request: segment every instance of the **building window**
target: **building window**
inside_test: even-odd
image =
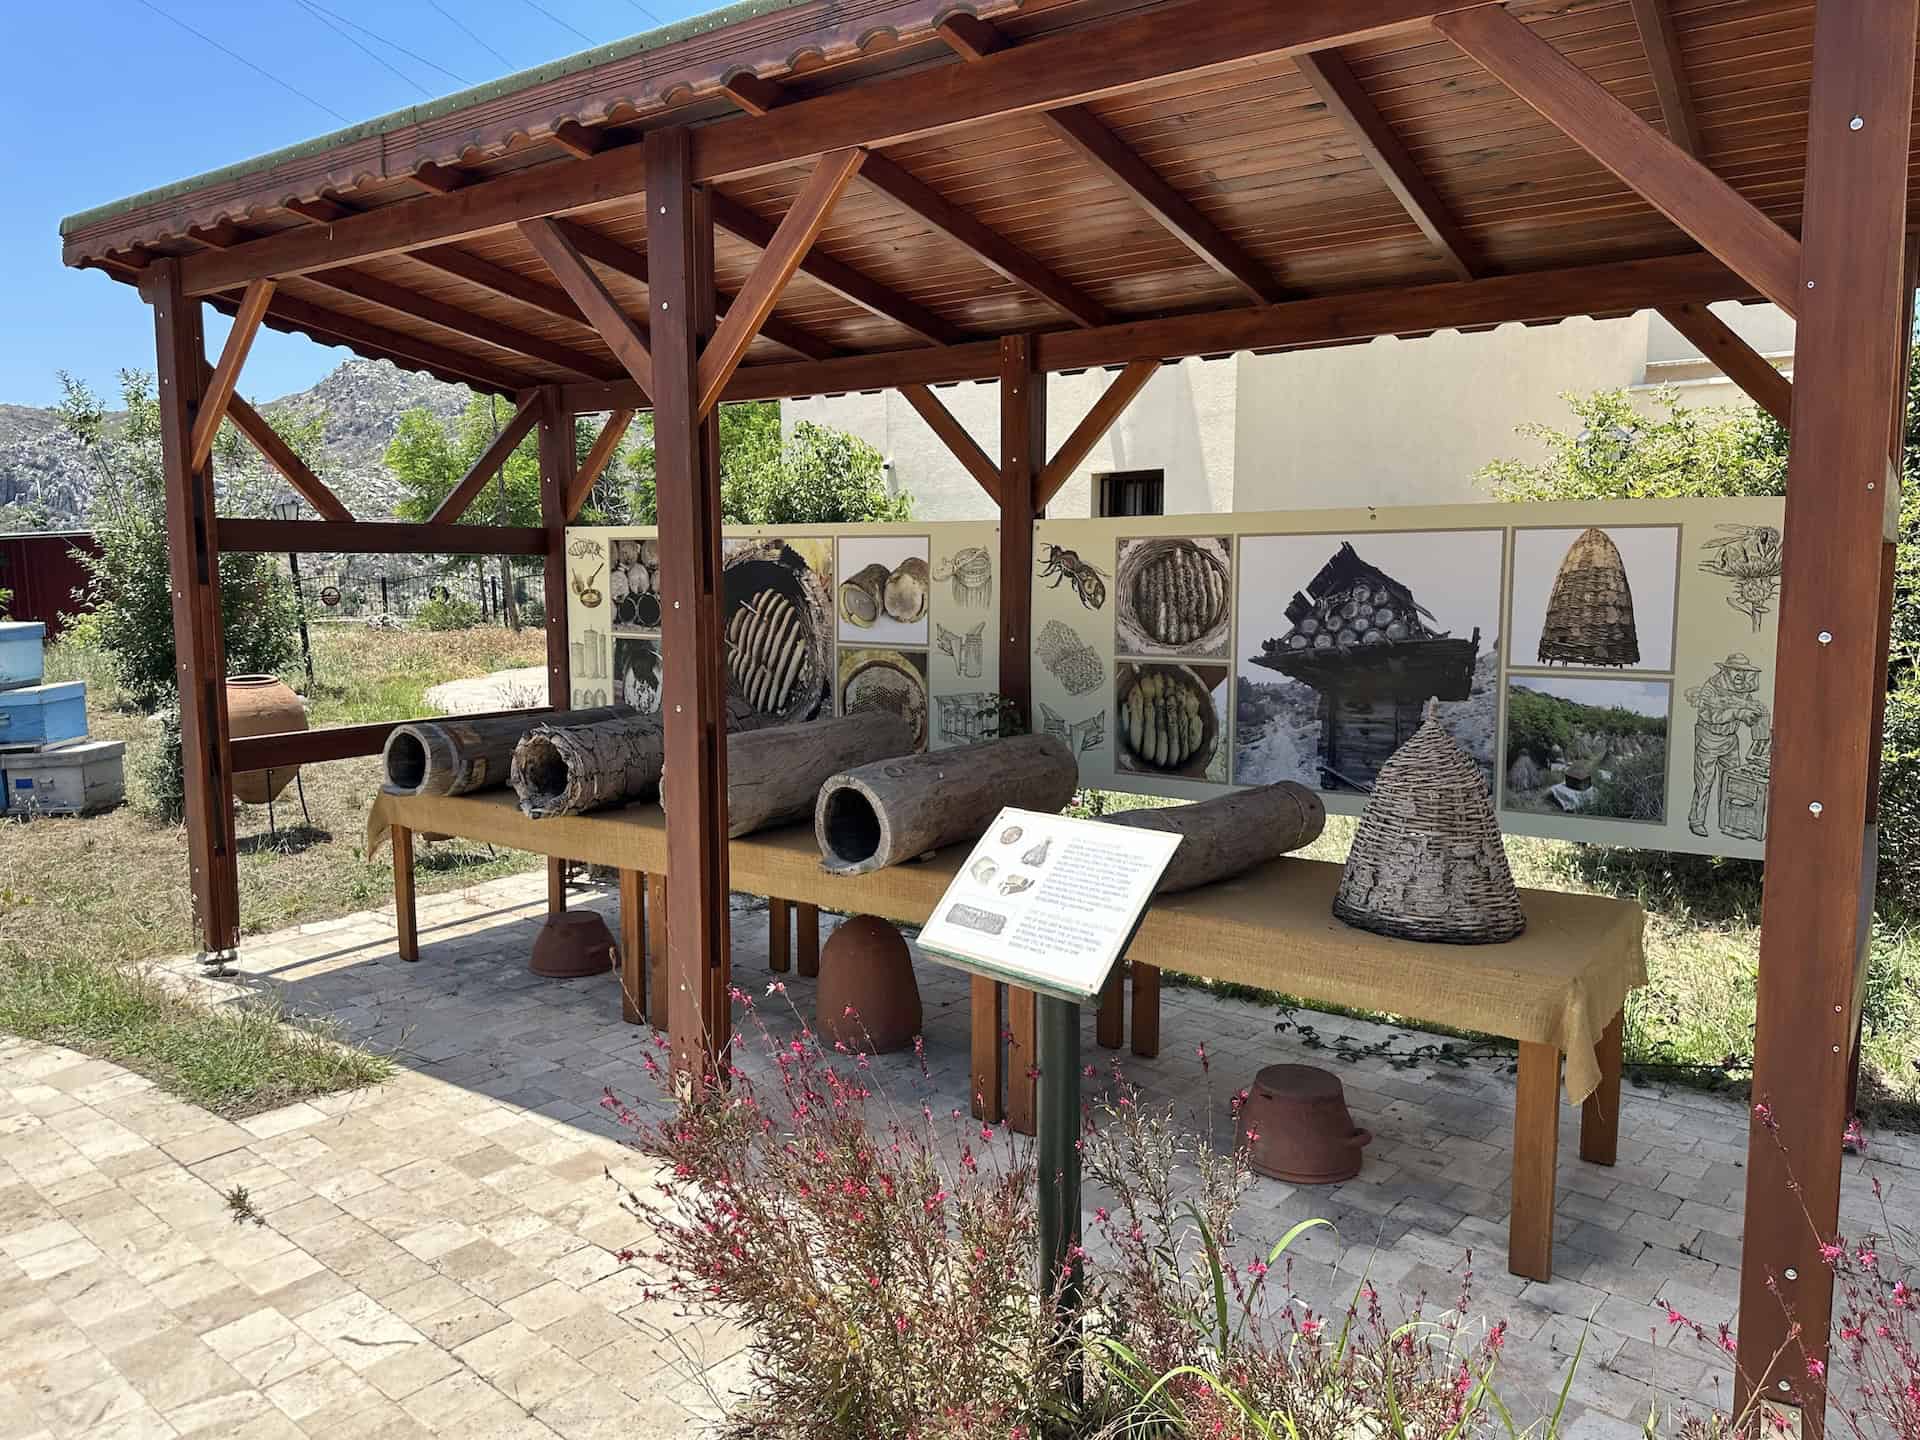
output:
[[[1099,473],[1094,476],[1098,505],[1097,515],[1101,517],[1156,516],[1164,514],[1164,471],[1157,469]]]

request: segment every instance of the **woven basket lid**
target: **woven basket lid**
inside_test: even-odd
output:
[[[1398,938],[1464,944],[1497,943],[1512,939],[1525,929],[1525,919],[1501,841],[1501,835],[1480,769],[1437,720],[1435,704],[1429,702],[1425,722],[1381,769],[1353,842],[1333,907],[1334,916],[1358,928]]]
[[[1575,540],[1562,560],[1549,600],[1537,655],[1539,662],[1611,666],[1637,665],[1640,657],[1630,583],[1617,545],[1598,527],[1585,529]]]

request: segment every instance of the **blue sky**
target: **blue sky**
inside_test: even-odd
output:
[[[65,2],[8,5],[9,75],[0,90],[0,127],[14,138],[0,166],[0,403],[47,405],[58,396],[56,371],[64,368],[112,394],[122,367],[152,367],[151,314],[132,290],[94,271],[71,271],[60,264],[57,226],[62,216],[558,57],[714,8],[718,0],[99,0],[91,6]],[[346,357],[346,352],[263,330],[243,377],[243,393],[266,398],[307,386]],[[209,350],[224,336],[225,320],[209,316]],[[177,19],[244,58],[235,59],[184,29]]]

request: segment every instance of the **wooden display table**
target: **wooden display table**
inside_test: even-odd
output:
[[[1549,1279],[1562,1072],[1568,1101],[1582,1104],[1581,1156],[1590,1163],[1612,1164],[1616,1153],[1621,1059],[1620,1015],[1627,993],[1646,982],[1642,909],[1632,902],[1547,891],[1522,891],[1529,929],[1506,945],[1464,947],[1393,940],[1349,928],[1329,913],[1341,867],[1287,856],[1227,881],[1154,901],[1129,952],[1134,978],[1134,1047],[1149,1055],[1158,1046],[1158,964],[1195,976],[1282,991],[1314,1004],[1359,1008],[1510,1039],[1519,1045],[1510,1259],[1514,1274]],[[459,797],[378,797],[369,818],[369,855],[392,833],[401,954],[418,958],[411,866],[413,833],[442,833],[615,868],[622,876],[623,989],[630,1021],[643,1016],[645,950],[638,919],[641,876],[654,881],[654,966],[662,964],[658,882],[668,862],[664,817],[656,805],[534,821],[521,815],[510,791]],[[899,924],[924,924],[969,850],[953,846],[926,861],[852,878],[824,872],[811,828],[795,825],[730,842],[730,888],[803,907],[875,915]],[[975,1077],[998,1077],[998,1005],[991,1020],[976,1005],[973,1044]],[[1118,979],[1103,1006],[1102,1040],[1117,1044]]]

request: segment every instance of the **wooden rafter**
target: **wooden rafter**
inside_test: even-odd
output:
[[[1660,308],[1660,314],[1760,407],[1784,427],[1791,427],[1793,382],[1704,305],[1690,302]]]
[[[776,169],[851,146],[877,147],[1010,114],[1082,103],[1218,67],[1345,44],[1427,24],[1439,10],[1492,0],[1307,0],[1277,8],[1268,0],[1188,0],[1185,5],[1130,14],[1018,45],[969,66],[919,69],[793,103],[768,117],[743,116],[702,127],[693,136],[694,181],[711,182]],[[288,276],[485,233],[532,218],[557,215],[646,189],[640,146],[610,146],[588,159],[527,168],[468,184],[454,206],[427,195],[328,223],[279,233],[227,250],[184,257],[182,278],[192,296],[223,292],[261,275]]]
[[[886,157],[872,154],[861,172],[862,180],[899,206],[966,249],[990,269],[1037,295],[1082,326],[1098,326],[1112,323],[1114,318],[1105,306],[1058,275],[1054,271]]]
[[[283,208],[317,224],[330,224],[360,213],[353,207],[327,196],[320,196],[311,199],[291,198],[285,200]]]
[[[417,167],[409,178],[426,190],[438,194],[449,194],[464,187],[471,182],[471,177],[459,169],[428,161]]]
[[[1161,367],[1161,361],[1149,359],[1132,362],[1115,377],[1081,422],[1069,435],[1045,466],[1035,484],[1036,509],[1044,509]]]
[[[566,232],[553,220],[540,219],[521,222],[520,230],[643,392],[651,392],[652,364],[647,330],[630,317],[589,265]]]
[[[1339,54],[1332,50],[1295,56],[1295,64],[1332,115],[1339,120],[1359,146],[1360,152],[1457,277],[1469,281],[1480,272],[1478,250],[1378,109],[1356,75]]]
[[[351,523],[355,517],[329,487],[318,478],[265,417],[236,393],[228,401],[227,416],[277,473],[324,519]]]
[[[520,356],[540,360],[577,375],[599,379],[617,377],[619,369],[586,352],[522,331],[458,305],[438,300],[385,280],[352,269],[316,272],[306,277],[308,281],[411,317],[464,337],[501,348]]]
[[[998,506],[1001,496],[1000,471],[998,466],[952,413],[926,385],[908,384],[897,387],[900,393],[953,455]]]
[[[578,468],[573,488],[565,498],[565,513],[570,523],[612,460],[637,413],[629,408],[610,413],[586,458]]]
[[[1801,246],[1798,241],[1705,166],[1658,131],[1505,9],[1489,6],[1436,16],[1436,28],[1695,240],[1752,283],[1766,297],[1792,316],[1800,309]]]
[[[1130,199],[1200,259],[1263,304],[1283,299],[1284,289],[1267,268],[1217,226],[1085,106],[1071,106],[1040,112],[1040,120],[1120,189]],[[1008,46],[1006,37],[993,25],[965,12],[955,12],[936,27],[943,41],[966,61],[980,61]]]
[[[788,92],[778,82],[766,79],[750,71],[741,71],[722,82],[721,91],[750,115],[762,116],[788,102]]]
[[[444,525],[456,523],[525,438],[540,418],[540,401],[537,393],[530,393],[518,406],[514,414],[493,441],[449,494],[434,510],[426,523],[433,525]]]
[[[456,383],[467,384],[498,393],[516,393],[534,381],[529,377],[467,354],[290,297],[283,291],[274,296],[268,321],[320,338],[325,343],[347,345],[363,354],[388,359],[406,368],[422,370]],[[238,306],[238,296],[211,296],[208,303],[230,313]]]
[[[591,327],[584,313],[564,291],[452,246],[440,246],[407,253],[407,260],[490,291],[556,318]]]
[[[225,417],[248,353],[274,297],[276,286],[272,280],[256,280],[247,285],[219,360],[214,368],[197,411],[191,437],[190,458],[191,473],[198,474],[208,464],[220,425]]]
[[[746,285],[734,299],[700,356],[696,418],[705,418],[714,405],[827,220],[836,202],[869,157],[865,151],[856,148],[822,156],[767,246]]]
[[[805,256],[799,270],[856,305],[897,324],[932,343],[945,345],[964,341],[966,333],[937,314],[816,248]],[[711,195],[714,224],[742,241],[764,250],[771,241],[777,226],[741,203],[715,190]]]
[[[1669,137],[1679,147],[1696,158],[1702,157],[1698,123],[1679,48],[1678,39],[1667,0],[1631,0],[1634,17],[1647,58]]]
[[[606,137],[600,132],[573,120],[566,120],[556,126],[550,137],[554,143],[577,158],[588,158],[600,151],[606,145]]]

